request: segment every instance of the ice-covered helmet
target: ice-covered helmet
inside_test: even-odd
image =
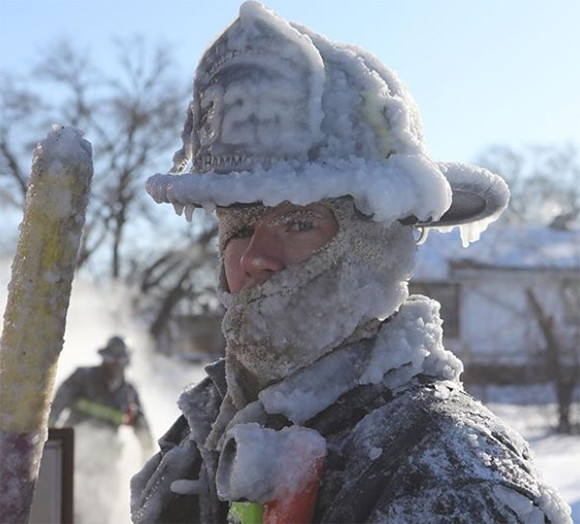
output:
[[[147,190],[157,202],[173,203],[179,215],[184,211],[189,219],[196,205],[212,210],[217,206],[256,203],[273,206],[285,201],[304,205],[323,199],[351,195],[358,210],[387,225],[396,220],[427,227],[461,225],[468,240],[474,240],[507,206],[510,190],[501,178],[484,169],[466,164],[435,162],[427,154],[418,108],[397,75],[368,53],[356,47],[332,42],[304,27],[288,22],[257,2],[251,1],[241,5],[239,16],[207,49],[196,71],[193,96],[183,131],[183,148],[176,153],[172,174],[155,174],[147,183]],[[191,162],[190,172],[181,174]]]

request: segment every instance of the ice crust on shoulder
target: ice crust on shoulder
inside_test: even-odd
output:
[[[264,389],[258,396],[268,413],[283,414],[295,423],[303,423],[336,401],[342,393],[359,385],[385,383],[390,389],[397,390],[404,389],[413,377],[421,373],[444,380],[458,381],[463,368],[460,360],[443,346],[442,322],[438,314],[440,306],[438,302],[420,295],[412,295],[390,321],[382,326],[369,352],[361,353],[357,348],[351,353],[348,347],[337,350],[314,363],[310,368],[315,370],[316,382],[306,370],[286,379],[283,384]]]
[[[361,383],[377,383],[384,379],[392,390],[405,384],[411,378],[421,373],[447,380],[457,380],[464,369],[459,359],[452,353],[444,348],[443,339],[442,321],[439,315],[440,304],[436,301],[420,295],[412,295],[386,328],[380,331],[373,349],[371,360],[365,372],[360,379]]]
[[[573,524],[571,517],[571,508],[556,494],[552,488],[545,485],[540,485],[541,495],[536,501],[537,506],[530,500],[521,494],[513,490],[501,485],[497,485],[493,489],[496,496],[516,513],[521,522],[528,524],[544,524],[546,515],[552,523],[563,524]]]

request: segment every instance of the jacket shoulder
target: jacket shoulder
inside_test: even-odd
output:
[[[162,437],[158,441],[160,450],[131,481],[131,506],[132,518],[135,523],[202,521],[207,509],[204,500],[213,500],[213,489],[208,483],[208,475],[205,469],[216,458],[207,452],[202,456],[200,444],[215,418],[220,396],[212,379],[207,377],[198,384],[187,388],[182,394],[178,403],[183,413]]]
[[[450,491],[446,486],[429,488],[415,493],[410,493],[392,500],[380,500],[369,517],[369,522],[387,522],[391,524],[401,523],[453,524],[459,522],[503,523],[508,524],[545,524],[549,521],[543,511],[525,495],[513,489],[490,482],[460,486]],[[559,519],[558,523],[566,522]]]
[[[374,411],[362,420],[354,434],[355,446],[362,449],[370,445],[372,449],[391,451],[401,450],[405,452],[394,466],[404,469],[414,478],[413,472],[420,471],[424,488],[431,482],[438,484],[444,481],[454,485],[459,482],[488,481],[527,486],[534,492],[535,479],[530,449],[519,433],[509,427],[478,401],[469,395],[458,384],[443,382],[434,382],[410,389]]]
[[[328,504],[328,520],[366,521],[372,508],[381,508],[381,518],[372,521],[403,522],[424,522],[417,515],[417,520],[396,520],[394,507],[398,504],[401,508],[414,505],[429,507],[434,511],[446,500],[447,512],[456,504],[458,510],[463,507],[466,513],[482,511],[499,512],[502,506],[502,488],[522,496],[532,506],[541,498],[543,491],[535,473],[528,446],[519,434],[504,424],[479,402],[467,394],[458,383],[438,381],[411,387],[364,417],[347,437],[334,461],[345,465],[330,475],[326,489],[334,491],[333,502]],[[451,522],[452,520],[426,520],[425,522]],[[521,522],[517,520],[503,520],[507,522]]]
[[[183,497],[175,490],[174,483],[195,484],[198,480],[201,459],[199,451],[194,442],[188,438],[189,430],[186,419],[181,415],[169,430],[159,441],[161,450],[146,463],[142,470],[131,478],[131,513],[133,522],[138,523],[163,522],[185,522],[198,512],[198,506],[197,497]]]
[[[100,366],[84,366],[76,369],[71,376],[76,378],[81,379],[99,374],[101,369]]]

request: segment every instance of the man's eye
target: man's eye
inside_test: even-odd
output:
[[[293,232],[305,232],[313,230],[315,226],[314,227],[314,223],[311,221],[305,220],[299,220],[301,221],[296,221],[291,224],[289,229]]]

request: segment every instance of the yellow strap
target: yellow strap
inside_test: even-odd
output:
[[[123,424],[125,417],[125,413],[117,409],[84,398],[80,398],[75,405],[76,409],[89,415],[95,418],[112,422],[117,425]]]

